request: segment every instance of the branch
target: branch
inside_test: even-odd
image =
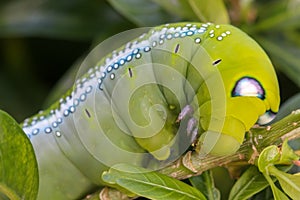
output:
[[[267,126],[255,126],[248,132],[244,142],[236,153],[228,156],[217,157],[208,155],[202,158],[195,152],[189,151],[175,162],[158,171],[161,173],[168,175],[177,179],[185,179],[194,176],[198,175],[207,170],[220,166],[224,166],[233,165],[236,163],[239,165],[254,164],[260,153],[264,148],[271,145],[275,145],[280,146],[285,139],[291,140],[295,139],[300,138],[300,109],[292,113],[288,116],[277,122],[271,125]],[[114,199],[109,197],[107,195],[107,199]],[[95,195],[99,196],[99,191]],[[113,190],[119,194],[119,191]],[[107,188],[105,188],[106,193],[107,192]],[[113,195],[114,193],[112,190],[111,192]],[[95,197],[93,194],[91,197]]]
[[[260,152],[266,147],[271,145],[275,145],[280,146],[285,139],[291,140],[295,139],[300,138],[300,110],[297,110],[285,118],[269,126],[256,126],[251,129],[248,133],[244,142],[236,153],[228,156],[218,157],[211,156],[209,155],[203,158],[199,157],[196,152],[188,152],[176,162],[160,170],[159,172],[169,175],[177,179],[183,179],[188,178],[192,176],[198,175],[205,171],[213,168],[219,166],[224,166],[234,162],[240,162],[244,163],[253,164],[258,157]]]

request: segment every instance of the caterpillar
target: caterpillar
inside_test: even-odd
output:
[[[220,25],[209,23],[174,23],[155,27],[103,57],[81,77],[77,79],[73,87],[59,100],[47,109],[30,118],[26,119],[22,124],[23,129],[30,139],[35,150],[39,168],[40,180],[38,199],[77,199],[95,187],[104,184],[99,178],[102,171],[115,164],[125,162],[149,168],[156,169],[175,160],[193,144],[196,144],[199,155],[228,155],[236,152],[243,141],[245,133],[256,123],[264,124],[272,120],[278,110],[280,99],[276,74],[268,57],[261,47],[251,38],[239,29],[229,25]]]

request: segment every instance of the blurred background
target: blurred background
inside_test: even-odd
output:
[[[187,21],[230,23],[240,28],[252,36],[267,52],[275,66],[279,79],[282,102],[299,92],[300,80],[300,0],[294,0],[176,0],[47,0],[1,0],[0,7],[0,108],[11,114],[19,122],[30,116],[51,103],[68,88],[72,85],[76,66],[80,61],[95,45],[109,37],[122,31],[137,27],[152,26],[170,22]]]

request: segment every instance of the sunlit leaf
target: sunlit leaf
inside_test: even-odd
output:
[[[271,187],[273,194],[274,199],[277,200],[289,200],[289,199],[281,190],[276,187],[273,181],[268,175],[264,174],[265,177]]]
[[[102,178],[103,180],[111,185],[115,185],[123,188],[131,192],[144,197],[156,200],[191,199],[198,199],[196,200],[206,199],[202,193],[196,189],[180,181],[162,174],[153,171],[149,171],[145,169],[136,167],[126,164],[119,164],[114,166],[108,171],[103,173]]]
[[[281,155],[280,160],[275,164],[289,165],[293,163],[291,162],[298,160],[299,158],[299,156],[295,154],[294,150],[289,146],[288,140],[285,140],[282,145],[281,150]]]
[[[37,195],[38,187],[38,175],[37,164],[33,148],[28,138],[23,131],[19,126],[17,122],[6,113],[0,110],[0,198],[1,194],[8,197],[12,200],[21,199],[36,199]]]
[[[281,186],[285,193],[289,195],[292,199],[298,199],[300,196],[300,173],[294,174],[293,175],[291,174],[286,173],[279,170],[275,167],[270,167],[269,169],[269,173],[277,178]]]
[[[260,155],[258,161],[258,166],[260,171],[261,171],[271,187],[273,195],[276,200],[288,199],[284,193],[279,189],[275,185],[271,177],[270,176],[276,177],[279,181],[281,186],[287,194],[291,197],[295,199],[296,195],[298,198],[300,194],[300,176],[296,174],[295,175],[291,175],[287,173],[283,172],[275,167],[276,164],[289,165],[294,161],[299,159],[299,158],[290,147],[286,139],[283,144],[280,152],[278,147],[274,145],[268,147],[263,150]]]
[[[272,145],[267,147],[261,152],[261,153],[258,160],[258,167],[261,172],[265,173],[269,165],[274,165],[275,163],[279,161],[280,157],[280,153],[278,147],[274,145]]]

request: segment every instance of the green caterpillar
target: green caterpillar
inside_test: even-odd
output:
[[[102,171],[115,164],[124,162],[154,169],[161,167],[175,160],[194,143],[199,150],[199,154],[227,155],[235,152],[243,141],[245,132],[257,122],[262,124],[270,121],[278,110],[280,98],[276,74],[268,57],[255,41],[238,29],[230,25],[217,25],[209,23],[177,23],[159,26],[154,28],[104,57],[82,77],[77,80],[74,87],[65,95],[48,109],[24,121],[23,128],[33,144],[38,161],[40,178],[40,185],[38,199],[75,199],[81,197],[95,187],[103,184],[99,178]]]

